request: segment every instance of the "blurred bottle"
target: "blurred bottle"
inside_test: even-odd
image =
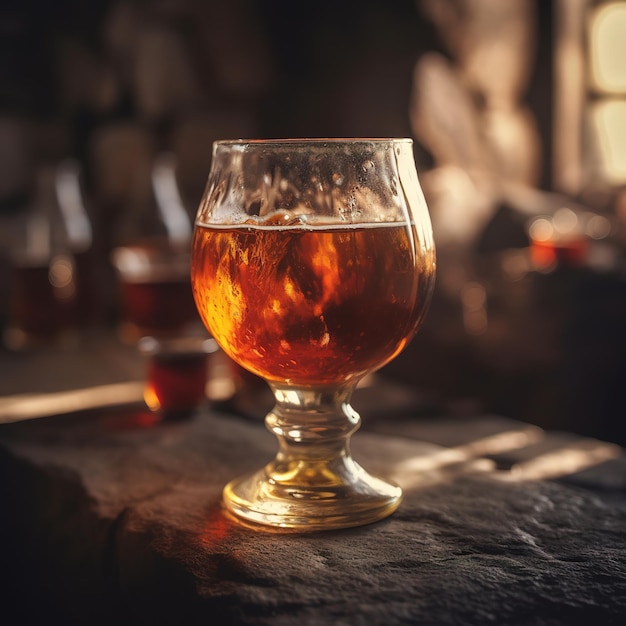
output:
[[[4,334],[4,342],[10,349],[19,350],[76,338],[80,329],[85,327],[92,321],[95,308],[94,292],[96,285],[92,277],[90,255],[93,240],[91,222],[86,209],[80,184],[80,168],[76,162],[69,160],[54,166],[47,165],[40,168],[32,201],[17,219],[10,255],[9,319]]]
[[[117,273],[121,311],[119,334],[123,341],[133,343],[146,336],[165,337],[180,334],[200,323],[193,298],[190,280],[190,257],[193,222],[182,201],[177,182],[175,157],[167,152],[157,156],[153,165],[146,197],[124,215],[116,229],[118,245],[112,250],[111,260]]]
[[[76,289],[73,323],[81,332],[93,327],[100,321],[101,305],[100,278],[95,255],[93,226],[81,180],[82,169],[77,161],[70,158],[60,163],[56,171],[55,186],[56,197],[63,222],[69,248],[74,264]]]

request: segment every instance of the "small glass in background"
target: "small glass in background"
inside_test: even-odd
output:
[[[216,342],[208,336],[184,336],[179,338],[166,339],[151,337],[143,337],[138,344],[139,350],[146,358],[146,380],[144,392],[144,399],[147,405],[152,411],[161,415],[163,419],[183,419],[189,417],[209,400],[207,393],[210,377],[210,357],[219,350]]]
[[[112,253],[112,262],[117,272],[121,309],[121,318],[118,331],[121,339],[127,343],[133,343],[147,336],[174,336],[185,332],[187,328],[200,324],[192,293],[189,272],[190,255],[186,248],[177,249],[163,242],[155,240],[116,248]]]

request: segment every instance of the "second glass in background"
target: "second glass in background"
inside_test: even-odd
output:
[[[118,245],[111,251],[111,261],[116,271],[120,312],[118,329],[120,338],[127,343],[133,343],[145,336],[168,337],[184,334],[190,329],[200,325],[191,290],[190,277],[190,255],[192,228],[192,221],[181,199],[176,180],[176,160],[171,154],[165,153],[158,156],[153,166],[147,195],[140,203],[126,214],[117,227]]]

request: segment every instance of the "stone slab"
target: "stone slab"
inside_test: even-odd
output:
[[[157,423],[151,415],[136,411],[47,419],[0,429],[1,546],[6,606],[14,608],[19,624],[61,619],[65,624],[234,624],[268,626],[328,624],[344,625],[449,624],[621,624],[626,613],[626,471],[622,450],[598,442],[585,465],[558,464],[558,445],[551,446],[552,469],[546,480],[536,472],[513,472],[498,465],[492,438],[500,432],[514,432],[519,423],[471,420],[456,424],[456,444],[439,445],[435,431],[445,432],[445,421],[415,420],[398,424],[395,433],[359,432],[352,439],[356,458],[368,469],[393,477],[403,486],[406,496],[399,510],[388,520],[362,528],[313,534],[259,532],[242,527],[223,516],[220,507],[221,487],[231,477],[258,467],[274,455],[275,439],[258,423],[205,410],[185,422]],[[537,444],[512,438],[508,453]],[[566,479],[588,472],[593,476],[578,482]],[[487,439],[493,448],[470,445]],[[599,480],[604,475],[621,476],[621,480]]]

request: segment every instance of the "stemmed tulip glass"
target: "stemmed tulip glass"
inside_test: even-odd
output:
[[[220,346],[235,362],[267,381],[275,396],[275,406],[265,419],[266,426],[278,439],[277,457],[257,472],[235,479],[223,489],[225,509],[247,523],[306,531],[356,526],[380,520],[396,510],[402,495],[400,487],[368,473],[351,457],[349,441],[361,420],[349,402],[359,380],[394,359],[414,336],[428,308],[435,277],[435,251],[429,214],[419,183],[410,139],[288,139],[216,141],[207,186],[197,213],[192,249],[192,285],[201,319]]]

